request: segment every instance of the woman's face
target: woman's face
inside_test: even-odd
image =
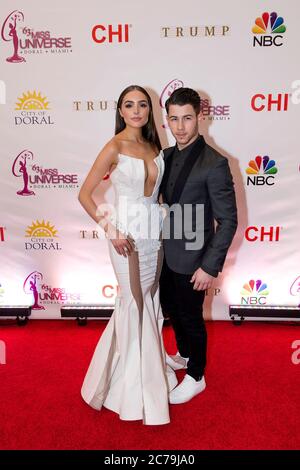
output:
[[[148,101],[146,96],[141,92],[137,90],[134,90],[129,92],[125,95],[119,111],[121,115],[124,119],[126,125],[133,127],[138,128],[142,127],[147,124],[150,110]]]

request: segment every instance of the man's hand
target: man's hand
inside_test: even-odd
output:
[[[198,291],[203,290],[209,289],[212,285],[213,280],[214,278],[200,268],[198,268],[194,273],[190,281],[190,282],[194,282],[194,284],[193,289]]]

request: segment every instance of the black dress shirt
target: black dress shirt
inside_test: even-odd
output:
[[[171,196],[174,189],[175,183],[181,171],[186,160],[193,148],[196,143],[197,143],[201,136],[199,135],[196,140],[183,149],[179,150],[176,144],[174,152],[171,158],[172,158],[170,174],[167,183],[166,188],[166,192],[167,200],[171,201]]]

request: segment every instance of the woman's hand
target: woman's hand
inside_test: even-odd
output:
[[[111,224],[109,222],[106,229],[105,230],[106,236],[111,242],[118,254],[123,256],[126,257],[130,255],[133,251],[134,249],[134,244],[133,240],[129,237],[128,237]]]

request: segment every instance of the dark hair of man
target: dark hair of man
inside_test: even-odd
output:
[[[175,90],[170,96],[165,103],[165,107],[168,114],[170,105],[176,105],[183,106],[189,104],[192,106],[197,116],[199,114],[201,101],[199,94],[195,90],[188,88],[183,87]]]

